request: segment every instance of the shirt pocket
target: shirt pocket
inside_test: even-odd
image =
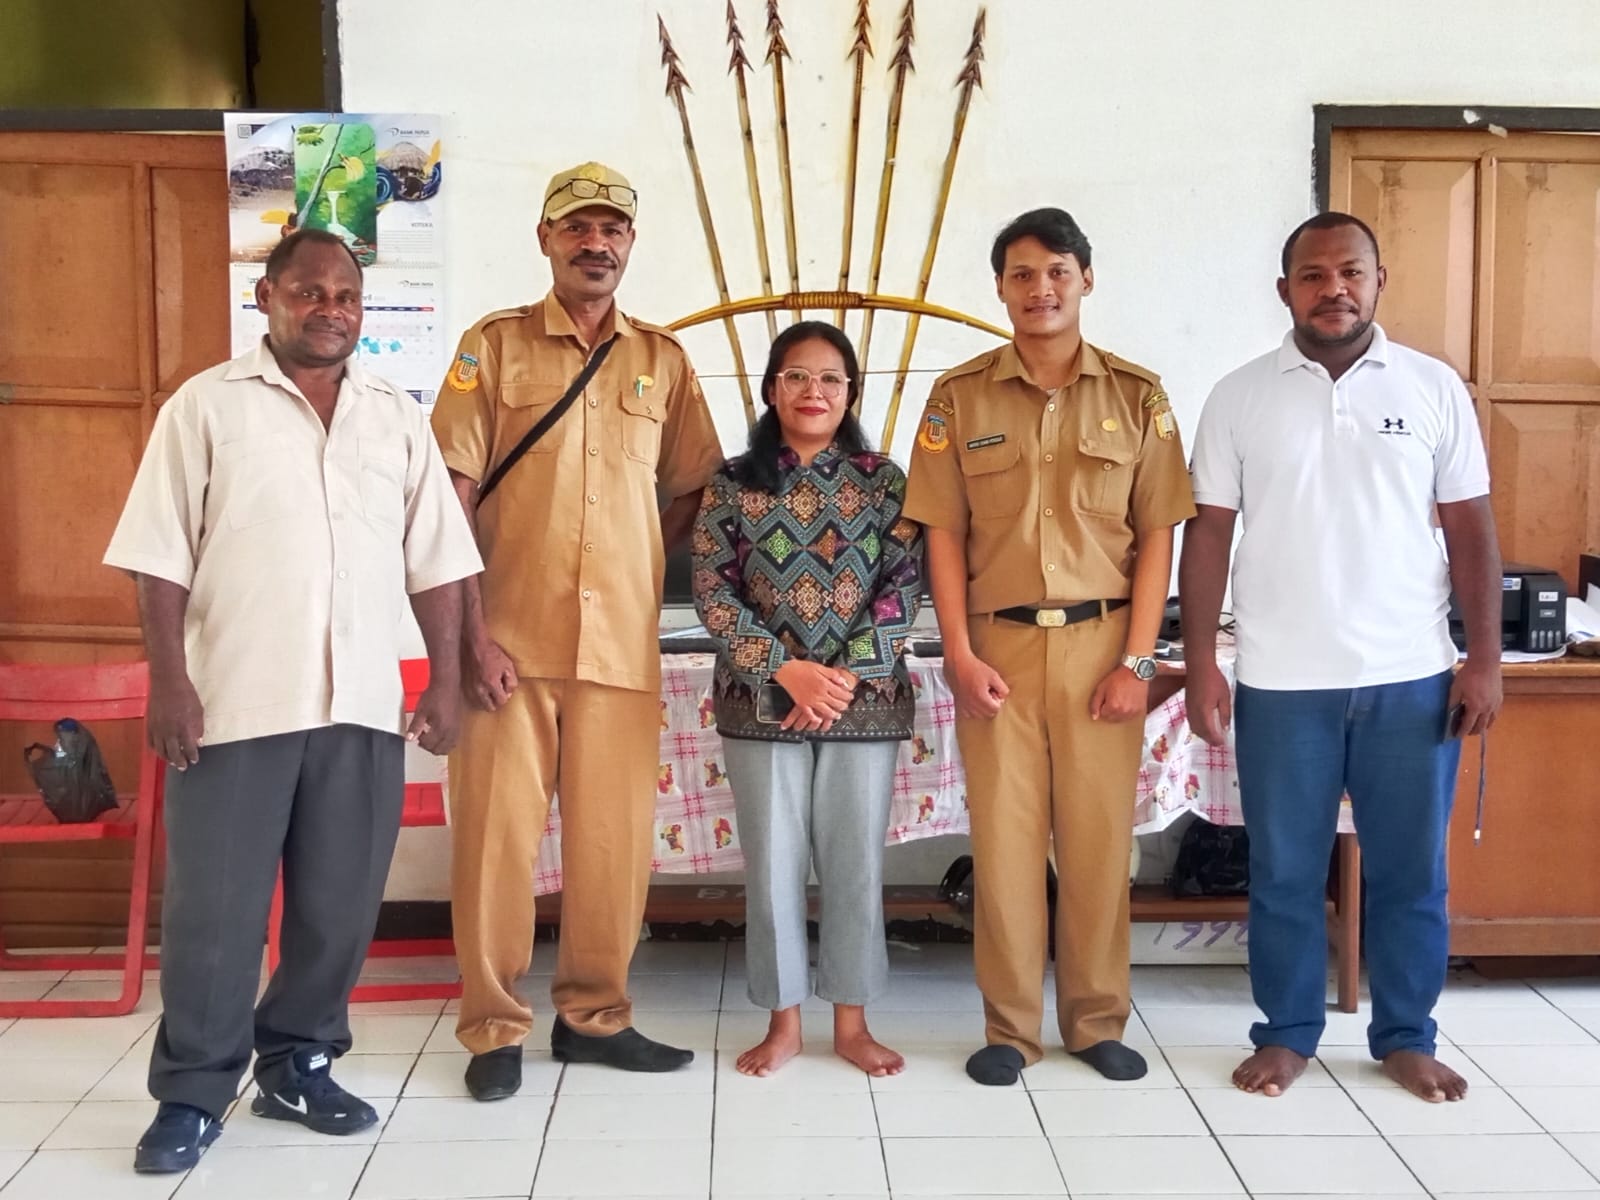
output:
[[[501,385],[500,402],[517,413],[510,425],[519,432],[507,444],[504,452],[508,454],[513,447],[547,415],[555,404],[566,392],[568,383],[513,382]],[[551,453],[560,445],[562,425],[573,416],[569,408],[556,425],[547,431],[527,453],[534,454]],[[577,405],[583,402],[581,395],[572,404]]]
[[[311,464],[321,462],[317,451],[303,440],[288,433],[218,444],[210,488],[217,494],[221,516],[233,530],[245,530],[271,522],[295,517],[311,511],[313,499],[323,496],[321,481],[312,477]]]
[[[1020,443],[1008,440],[994,445],[961,453],[960,465],[965,479],[970,510],[974,518],[982,519],[1010,517],[1020,511],[1027,497],[1028,485],[1020,460]]]
[[[1104,439],[1086,436],[1079,441],[1080,469],[1077,473],[1077,494],[1073,497],[1076,508],[1087,514],[1123,518],[1129,511],[1137,450],[1137,445],[1130,440]]]
[[[623,432],[622,441],[625,454],[632,460],[655,467],[660,456],[662,423],[665,416],[665,403],[658,397],[647,394],[640,396],[630,391],[623,393],[621,398]]]
[[[407,458],[404,443],[396,439],[362,437],[358,444],[361,500],[366,517],[369,521],[397,530],[404,527]]]

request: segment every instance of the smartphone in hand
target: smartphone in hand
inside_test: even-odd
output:
[[[1460,738],[1462,736],[1465,713],[1465,705],[1461,701],[1449,707],[1446,715],[1443,740],[1447,741]]]

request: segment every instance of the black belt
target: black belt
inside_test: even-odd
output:
[[[1128,599],[1094,600],[1063,608],[1014,607],[996,611],[993,615],[1011,621],[1048,628],[1058,628],[1098,617],[1129,605]]]

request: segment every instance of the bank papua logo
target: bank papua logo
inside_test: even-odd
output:
[[[1386,436],[1412,436],[1411,431],[1407,429],[1404,418],[1396,417],[1384,417],[1382,421],[1382,427],[1377,431]]]

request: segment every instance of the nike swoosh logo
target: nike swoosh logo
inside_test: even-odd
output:
[[[274,1098],[279,1102],[292,1110],[304,1115],[308,1114],[308,1104],[304,1096],[301,1096],[298,1102],[291,1102],[284,1097],[279,1093],[274,1093]]]

